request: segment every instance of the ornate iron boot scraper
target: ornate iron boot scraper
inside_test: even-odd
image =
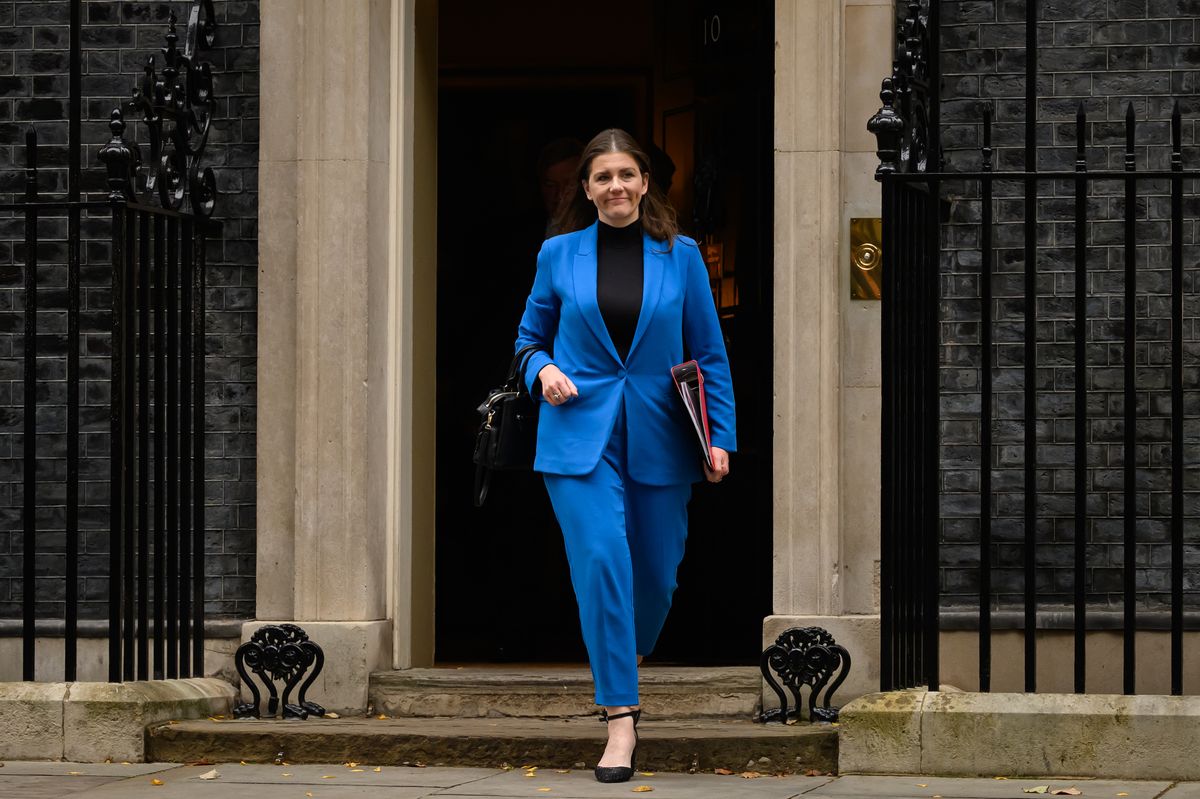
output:
[[[837,643],[828,631],[819,627],[798,627],[786,630],[761,654],[760,667],[763,677],[779,698],[780,708],[764,711],[756,720],[764,722],[778,719],[786,725],[789,713],[788,695],[770,672],[774,671],[793,696],[797,721],[801,718],[803,705],[800,689],[807,684],[810,688],[808,704],[810,721],[837,721],[839,708],[831,706],[832,696],[845,680],[850,670],[851,659],[847,650]],[[818,701],[824,689],[823,703],[818,708]],[[836,671],[837,675],[830,686],[829,681]]]
[[[243,683],[248,687],[254,701],[237,705],[233,710],[234,718],[261,718],[261,694],[255,682],[247,672],[247,665],[268,689],[267,717],[274,718],[279,710],[280,700],[274,684],[277,680],[285,683],[282,698],[282,718],[307,719],[310,714],[320,717],[326,713],[323,707],[306,699],[306,692],[323,669],[324,657],[321,647],[311,641],[303,629],[293,624],[265,626],[257,630],[248,642],[240,646],[235,655],[235,665]],[[307,672],[308,676],[300,686],[296,704],[289,703],[291,693]]]

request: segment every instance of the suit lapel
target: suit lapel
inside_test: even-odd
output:
[[[573,273],[574,291],[577,304],[583,317],[597,339],[614,360],[620,363],[620,359],[609,334],[598,305],[597,294],[597,223],[582,232],[579,248],[575,256]]]
[[[637,324],[626,361],[631,359],[639,344],[658,306],[666,263],[667,254],[660,250],[660,244],[644,233],[643,238],[643,282],[642,303]]]

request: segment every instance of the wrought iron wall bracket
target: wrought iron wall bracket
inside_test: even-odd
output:
[[[215,17],[211,0],[194,0],[182,49],[174,12],[170,15],[166,43],[157,56],[149,57],[143,69],[143,77],[125,106],[125,113],[140,113],[147,132],[149,153],[142,183],[144,205],[156,196],[161,207],[179,211],[188,197],[194,214],[208,219],[213,213],[217,191],[214,170],[200,165],[206,147],[214,109],[212,65],[196,61],[198,47],[212,47],[216,33]],[[131,179],[125,198],[133,200],[135,191]],[[110,188],[114,182],[110,166]],[[134,165],[135,175],[140,162]]]
[[[867,123],[868,130],[877,137],[877,153],[880,163],[876,171],[877,180],[888,174],[898,172],[926,172],[933,154],[935,169],[940,169],[941,153],[930,153],[931,142],[938,140],[931,128],[929,106],[934,100],[929,68],[930,38],[927,14],[918,0],[909,0],[897,33],[897,48],[891,76],[884,78],[880,92],[881,108]]]
[[[324,660],[323,650],[297,625],[285,624],[265,626],[256,631],[248,642],[240,646],[235,655],[235,665],[243,684],[249,688],[254,701],[237,705],[233,710],[234,718],[261,718],[261,694],[256,683],[247,671],[247,667],[264,683],[268,694],[267,717],[276,717],[282,703],[282,719],[307,719],[309,715],[324,716],[325,710],[320,704],[306,700],[307,691],[322,671]],[[282,699],[274,686],[277,680],[284,683]],[[295,703],[288,702],[297,684],[300,688]]]
[[[832,697],[848,676],[851,665],[850,655],[827,630],[819,627],[798,627],[786,630],[761,654],[760,667],[764,679],[779,698],[780,708],[765,711],[755,720],[763,722],[777,720],[786,724],[790,713],[798,720],[802,717],[803,703],[800,690],[806,685],[810,688],[808,700],[810,721],[837,721],[839,708],[831,706]],[[789,704],[785,686],[794,698],[794,711],[789,711]],[[779,681],[772,675],[772,671],[779,676]]]

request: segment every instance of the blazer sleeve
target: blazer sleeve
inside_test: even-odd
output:
[[[736,429],[734,397],[727,353],[709,283],[708,273],[697,247],[683,244],[687,251],[686,284],[683,308],[683,331],[689,352],[698,363],[704,378],[704,385],[712,445],[731,452],[736,451]]]
[[[528,345],[537,344],[545,349],[532,353],[526,364],[524,379],[529,391],[533,394],[538,373],[547,365],[553,363],[551,353],[559,319],[560,301],[553,288],[551,274],[551,257],[544,244],[538,254],[536,276],[519,327],[513,353]]]

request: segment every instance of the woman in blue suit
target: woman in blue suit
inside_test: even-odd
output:
[[[669,609],[684,548],[691,484],[703,478],[717,483],[729,472],[729,453],[736,449],[734,402],[727,358],[705,266],[694,241],[678,233],[674,212],[659,193],[650,189],[648,157],[627,133],[611,128],[594,137],[581,155],[577,196],[563,211],[558,229],[570,231],[546,240],[538,256],[536,277],[521,321],[516,346],[541,345],[526,364],[525,379],[533,394],[541,393],[535,469],[542,472],[564,539],[602,719],[609,723],[609,742],[594,774],[602,782],[628,781],[634,770],[639,717],[637,666],[654,646]],[[714,469],[703,466],[669,371],[683,360],[685,346],[704,373]]]

